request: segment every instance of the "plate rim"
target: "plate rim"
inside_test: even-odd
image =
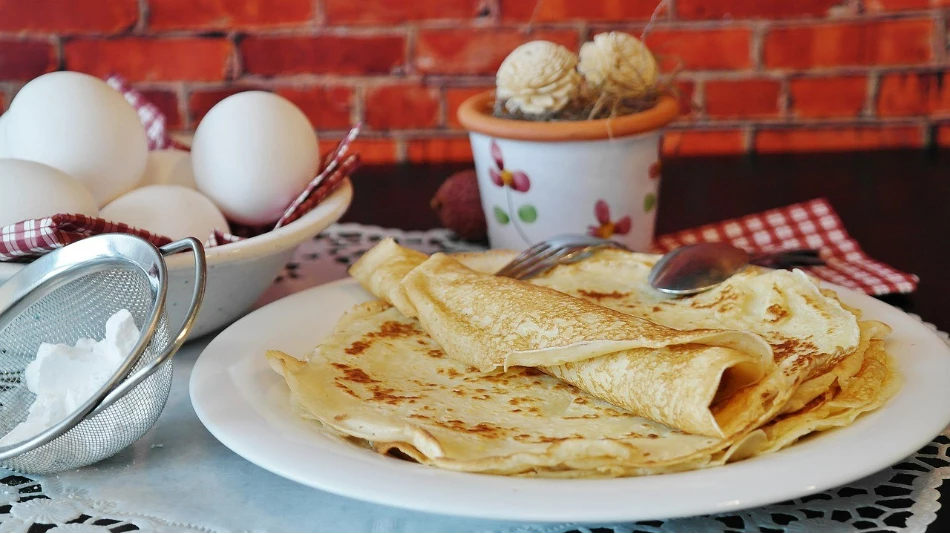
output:
[[[332,479],[308,476],[267,459],[233,434],[234,428],[215,420],[215,416],[208,411],[208,398],[197,386],[210,372],[213,376],[212,362],[225,357],[216,355],[219,345],[235,334],[250,331],[247,326],[277,313],[282,308],[320,299],[321,294],[337,290],[358,289],[371,299],[353,278],[343,278],[300,291],[269,304],[244,317],[220,333],[205,347],[195,363],[189,381],[189,395],[198,418],[211,434],[226,447],[255,465],[282,477],[315,489],[367,502],[423,512],[474,518],[551,523],[570,522],[621,522],[654,519],[658,517],[618,507],[616,512],[578,512],[571,510],[493,510],[473,509],[473,505],[443,499],[436,505],[423,499],[406,498],[407,492],[386,493],[371,485],[349,483],[342,486]],[[406,475],[404,466],[427,471],[421,479],[444,478],[450,481],[461,478],[479,488],[487,480],[520,486],[518,493],[537,491],[539,487],[558,487],[557,491],[612,489],[617,491],[642,490],[652,482],[661,482],[660,486],[677,482],[704,484],[737,470],[739,478],[773,459],[800,455],[813,447],[816,440],[826,449],[828,436],[854,427],[869,426],[861,421],[888,413],[889,402],[884,407],[859,418],[853,425],[820,436],[809,445],[801,443],[782,451],[725,466],[681,473],[610,479],[579,479],[573,480],[514,477],[455,472],[403,462],[368,453],[385,461],[394,462],[390,467],[401,476]],[[829,475],[817,483],[799,484],[795,489],[775,490],[782,485],[756,489],[755,493],[740,499],[708,499],[704,502],[659,507],[666,510],[659,519],[668,519],[713,513],[723,513],[765,505],[820,492],[855,481],[898,463],[924,446],[945,429],[950,421],[950,387],[938,393],[944,401],[942,410],[930,411],[928,432],[918,431],[921,436],[900,446],[891,446],[885,460],[879,453],[877,460],[864,468],[852,468],[836,478]],[[836,291],[847,300],[862,300],[910,322],[910,329],[918,329],[929,342],[935,342],[943,354],[923,356],[925,360],[943,358],[943,369],[950,377],[950,347],[920,319],[871,296],[823,281],[822,286]],[[251,359],[250,355],[229,359],[233,363]],[[379,463],[365,458],[358,461],[370,465]],[[323,312],[336,314],[336,308],[331,308]],[[269,367],[262,358],[259,366]],[[850,454],[839,458],[846,463]]]

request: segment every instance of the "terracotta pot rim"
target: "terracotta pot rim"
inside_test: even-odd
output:
[[[672,95],[662,95],[654,107],[644,111],[628,115],[606,119],[579,121],[539,122],[499,118],[492,115],[494,91],[487,91],[468,98],[460,105],[457,114],[460,123],[470,131],[506,139],[541,141],[573,141],[606,139],[624,137],[654,131],[667,125],[679,115],[679,104]]]

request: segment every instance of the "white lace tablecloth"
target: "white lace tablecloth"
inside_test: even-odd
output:
[[[557,524],[528,524],[467,519],[413,512],[366,503],[318,491],[278,477],[240,458],[215,440],[198,421],[188,397],[188,381],[194,362],[210,338],[189,344],[176,356],[173,387],[166,408],[155,426],[140,440],[120,454],[94,466],[53,476],[22,476],[0,470],[0,530],[10,532],[245,531],[425,531],[606,532],[729,531],[735,532],[832,531],[921,531],[936,518],[940,483],[950,476],[950,432],[946,432],[904,462],[852,484],[804,498],[735,513],[679,519],[603,525]],[[404,232],[354,225],[336,225],[314,240],[303,244],[280,278],[262,300],[261,305],[291,293],[345,276],[347,265],[384,236],[392,236],[407,245],[427,251],[472,249],[443,231]]]

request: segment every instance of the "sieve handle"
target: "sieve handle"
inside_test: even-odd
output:
[[[166,256],[187,250],[191,250],[195,260],[194,287],[190,306],[185,319],[179,331],[173,340],[163,352],[151,362],[131,375],[103,398],[99,405],[87,415],[86,419],[94,417],[154,373],[157,369],[177,352],[184,343],[193,327],[204,297],[206,286],[207,267],[204,249],[200,241],[194,238],[186,238],[164,246],[159,249],[162,255]]]

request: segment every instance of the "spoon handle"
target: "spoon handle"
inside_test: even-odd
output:
[[[820,251],[813,249],[791,249],[759,255],[752,258],[749,263],[761,266],[784,269],[797,266],[818,266],[825,265],[825,261],[820,258]]]

